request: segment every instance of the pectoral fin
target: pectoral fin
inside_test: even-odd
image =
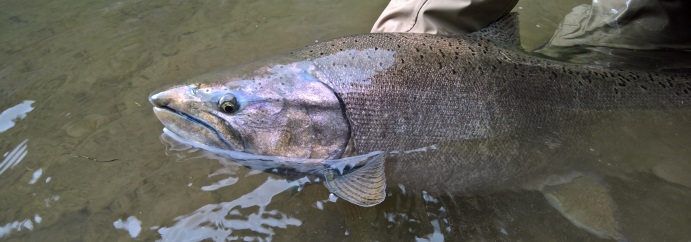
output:
[[[556,185],[548,185],[543,188],[542,192],[551,205],[575,225],[590,232],[591,233],[603,238],[611,238],[620,241],[625,239],[619,232],[619,227],[618,222],[615,217],[616,211],[616,206],[614,201],[609,194],[608,189],[599,181],[593,177],[585,176],[574,177],[570,182]]]
[[[371,157],[369,161],[363,166],[342,173],[336,169],[327,169],[324,173],[326,179],[325,183],[330,192],[343,199],[354,204],[365,207],[373,206],[382,202],[385,198],[385,194],[386,182],[384,170],[384,163],[386,156],[386,152],[378,155]]]

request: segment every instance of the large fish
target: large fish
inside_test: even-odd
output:
[[[573,177],[553,179],[555,174],[569,174],[570,162],[586,162],[588,153],[578,150],[583,137],[595,135],[607,123],[636,122],[641,115],[691,118],[691,74],[683,71],[644,72],[569,64],[534,57],[517,50],[517,32],[512,18],[506,18],[472,35],[462,37],[398,33],[362,34],[323,42],[265,61],[208,74],[153,94],[150,98],[157,116],[172,135],[203,148],[218,151],[235,151],[268,157],[283,157],[275,162],[276,166],[322,175],[330,192],[360,206],[372,206],[383,201],[386,181],[432,192],[449,193],[487,192],[497,189],[532,186],[537,188]],[[595,228],[596,232],[613,234],[612,228]]]

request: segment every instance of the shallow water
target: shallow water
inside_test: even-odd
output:
[[[171,240],[338,240],[354,241],[371,240],[459,240],[594,241],[602,239],[574,225],[549,204],[541,192],[527,191],[503,192],[461,197],[436,197],[421,191],[391,188],[384,203],[372,208],[363,208],[330,198],[329,192],[321,185],[303,186],[303,180],[278,176],[251,170],[201,151],[162,142],[160,123],[153,114],[146,98],[156,89],[220,67],[241,63],[335,37],[367,32],[385,5],[386,1],[140,1],[67,1],[45,2],[3,1],[0,5],[0,151],[3,155],[0,165],[0,241],[60,241]],[[599,171],[619,209],[617,214],[628,239],[644,241],[685,241],[691,239],[691,205],[687,201],[691,200],[691,130],[683,125],[689,116],[682,118],[650,115],[637,127],[603,126],[589,152],[603,164],[590,169]],[[583,1],[522,1],[515,9],[521,13],[522,40],[524,48],[533,49],[548,39],[564,14]],[[607,140],[608,133],[630,132],[627,140]],[[653,132],[638,132],[649,127],[665,126]]]

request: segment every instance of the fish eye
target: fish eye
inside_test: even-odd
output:
[[[219,99],[218,104],[220,111],[231,114],[237,112],[239,109],[239,105],[234,95],[230,94],[225,95]]]

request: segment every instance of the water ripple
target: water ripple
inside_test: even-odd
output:
[[[25,118],[27,113],[31,112],[33,109],[32,104],[36,101],[30,100],[26,100],[21,103],[10,108],[0,113],[0,134],[8,130],[14,126],[17,120]]]
[[[3,226],[0,226],[0,238],[3,238],[9,235],[13,230],[16,231],[22,231],[23,229],[32,230],[33,230],[34,226],[34,223],[39,224],[42,220],[42,216],[41,218],[38,214],[34,214],[34,220],[32,223],[31,219],[25,219],[21,221],[15,221],[7,224]]]
[[[28,152],[27,145],[28,139],[23,140],[18,146],[11,151],[4,154],[4,159],[0,164],[0,174],[15,166],[25,157]]]
[[[300,185],[300,181],[289,182],[285,180],[277,180],[270,177],[264,183],[251,192],[244,195],[233,201],[216,204],[207,204],[191,214],[176,218],[177,222],[171,227],[164,227],[157,230],[162,237],[161,241],[199,241],[207,239],[218,241],[249,239],[264,241],[270,240],[275,233],[273,228],[286,228],[290,226],[300,226],[302,221],[289,216],[282,212],[275,210],[265,210],[274,196],[286,190]],[[249,236],[231,236],[235,230],[247,230],[260,234],[253,238]],[[258,207],[257,211],[247,214],[242,212],[252,211],[244,208]]]

